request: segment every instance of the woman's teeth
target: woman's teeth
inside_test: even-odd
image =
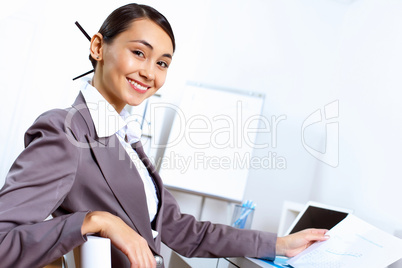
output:
[[[129,82],[136,87],[141,90],[144,91],[148,89],[148,87],[143,86],[139,84],[132,80],[128,79]]]

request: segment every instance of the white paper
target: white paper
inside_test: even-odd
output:
[[[88,236],[88,240],[80,246],[80,264],[79,268],[111,268],[111,244],[110,239],[99,237],[92,236]]]
[[[382,268],[402,258],[402,240],[383,231],[373,226],[353,215],[349,215],[342,221],[328,232],[330,239],[323,242],[317,242],[301,253],[289,260],[288,263],[296,268],[330,267],[332,268],[365,267]]]

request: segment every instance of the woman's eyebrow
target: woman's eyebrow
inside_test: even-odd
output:
[[[128,42],[134,42],[141,43],[146,46],[150,48],[151,49],[153,49],[153,46],[151,44],[144,40],[131,40]]]
[[[135,42],[140,43],[148,47],[152,50],[153,50],[153,46],[151,44],[144,40],[131,40],[128,42]],[[166,53],[161,56],[166,57],[172,59],[172,55],[168,53]]]

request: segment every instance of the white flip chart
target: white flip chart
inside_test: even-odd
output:
[[[242,201],[251,161],[260,159],[253,159],[252,151],[255,147],[255,141],[259,126],[262,120],[261,113],[264,97],[261,93],[245,92],[188,84],[183,93],[181,105],[177,107],[175,119],[170,133],[168,142],[160,168],[160,173],[166,186],[173,186],[181,189],[229,199]]]

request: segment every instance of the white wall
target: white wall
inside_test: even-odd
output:
[[[267,169],[259,168],[251,170],[244,199],[253,199],[258,205],[253,227],[274,232],[277,228],[283,200],[302,202],[313,200],[354,209],[358,216],[390,232],[401,228],[402,217],[399,205],[401,201],[399,177],[398,153],[402,148],[401,136],[402,126],[400,102],[402,43],[402,19],[399,15],[402,10],[402,1],[318,1],[227,1],[203,2],[190,8],[191,20],[186,21],[186,28],[181,24],[174,25],[179,44],[186,44],[186,51],[178,49],[175,75],[180,74],[191,80],[200,81],[211,84],[262,92],[267,96],[263,114],[266,118],[286,116],[286,120],[279,122],[277,130],[276,147],[255,151],[255,157],[265,157],[271,152],[286,159],[287,169]],[[339,165],[332,167],[311,156],[302,145],[302,123],[315,111],[335,101],[339,104],[339,117],[333,121],[339,123],[339,135],[336,140],[326,140],[325,122],[305,129],[305,143],[318,150],[325,152],[325,142],[338,148]],[[258,136],[258,143],[272,143],[273,134]],[[183,198],[182,203],[188,206]]]
[[[160,1],[143,1],[157,8],[170,20],[177,38],[177,48],[166,86],[160,92],[166,100],[178,104],[186,79],[214,85],[265,93],[266,98],[263,114],[270,122],[272,116],[287,116],[277,126],[276,147],[272,146],[273,134],[258,135],[258,143],[270,143],[270,148],[255,150],[255,157],[266,157],[270,151],[286,160],[286,169],[256,168],[251,170],[244,198],[253,200],[258,204],[253,227],[269,231],[277,231],[281,207],[284,200],[304,202],[310,199],[334,205],[353,208],[358,216],[390,232],[402,228],[400,157],[402,149],[402,110],[400,102],[402,83],[402,1],[392,0],[282,0]],[[110,10],[128,1],[41,1],[21,1],[21,5],[12,9],[1,6],[0,29],[2,33],[0,72],[0,105],[1,123],[7,131],[0,132],[0,172],[2,180],[12,162],[22,147],[23,132],[40,113],[53,107],[65,107],[71,104],[77,92],[69,90],[71,78],[90,69],[88,55],[88,42],[73,24],[77,19],[91,35],[95,33]],[[302,143],[302,125],[309,115],[333,101],[339,102],[339,139],[328,141],[328,145],[339,145],[339,166],[332,167],[316,159],[307,152]],[[317,150],[325,150],[325,126],[322,122],[305,129],[306,143]],[[199,199],[178,195],[185,211],[197,213]],[[214,218],[212,212],[225,210],[226,204],[217,205],[209,200],[210,204],[204,217],[223,222],[225,212]]]
[[[402,19],[399,15],[402,10],[402,1],[249,1],[221,2],[211,5],[197,52],[199,57],[191,79],[226,86],[264,92],[267,97],[263,115],[270,119],[272,115],[286,115],[287,119],[279,123],[276,148],[255,151],[255,155],[263,157],[270,151],[286,158],[287,166],[286,170],[272,169],[252,169],[244,199],[254,199],[258,205],[254,228],[276,231],[282,202],[286,199],[301,202],[311,199],[335,205],[353,208],[357,215],[391,232],[402,227],[400,184],[399,152],[402,148],[401,133],[402,127],[400,102],[402,43]],[[334,101],[339,101],[339,164],[335,169],[310,156],[302,145],[301,136],[303,122],[311,113]],[[324,124],[306,129],[306,142],[323,151],[325,135]],[[259,142],[271,141],[272,135],[260,135]]]

